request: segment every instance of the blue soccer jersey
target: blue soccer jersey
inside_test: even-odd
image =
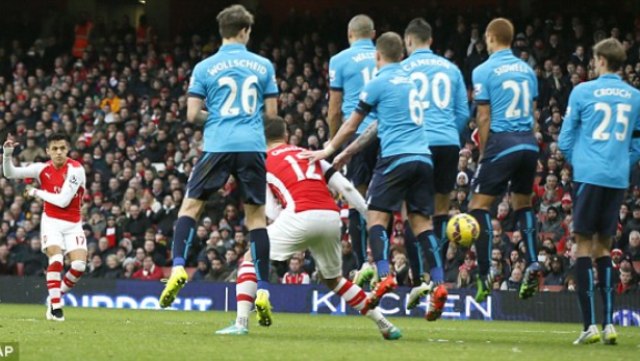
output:
[[[189,96],[194,96],[204,99],[209,115],[204,125],[204,152],[266,152],[263,117],[264,100],[268,97],[277,96],[278,92],[273,65],[269,60],[248,51],[244,45],[238,44],[222,45],[216,54],[202,61],[195,66],[188,91]]]
[[[631,139],[634,129],[638,129],[640,118],[640,91],[625,83],[617,74],[605,74],[594,80],[579,85],[572,91],[559,139],[559,148],[573,165],[574,181],[612,188],[623,189],[628,187]]]
[[[342,112],[343,116],[347,121],[358,104],[360,93],[365,85],[374,77],[376,71],[375,52],[376,50],[372,40],[366,39],[361,39],[352,43],[351,47],[342,51],[331,58],[329,64],[329,84],[331,90],[341,91],[343,93]],[[358,128],[356,133],[359,134],[365,130],[375,118],[374,113],[368,115]]]
[[[533,115],[533,102],[538,98],[538,90],[537,79],[533,70],[529,65],[513,55],[512,49],[503,49],[492,54],[489,59],[475,69],[472,74],[474,90],[474,101],[479,104],[491,104],[491,119],[490,130],[495,133],[504,132],[515,132],[532,131],[534,122]]]
[[[458,67],[446,59],[435,54],[430,49],[420,49],[415,51],[406,59],[402,63],[403,69],[410,74],[410,78],[415,82],[421,99],[424,112],[425,129],[430,146],[460,145],[460,133],[467,124],[469,117],[469,109],[466,88],[462,75]]]
[[[362,114],[366,114],[370,111],[376,111],[378,120],[378,134],[381,144],[381,157],[408,154],[430,154],[428,141],[424,135],[422,104],[416,86],[399,64],[388,64],[379,71],[377,76],[366,85],[361,93],[359,105],[355,110]]]

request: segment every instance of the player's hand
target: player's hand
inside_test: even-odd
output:
[[[303,159],[308,159],[310,163],[313,163],[327,158],[331,154],[326,151],[327,150],[323,150],[311,151],[307,150],[307,151],[300,152],[299,157]]]
[[[24,197],[27,198],[31,198],[35,197],[35,194],[37,189],[34,187],[29,185],[29,186],[26,187],[24,191]]]
[[[343,151],[335,157],[332,164],[335,169],[339,170],[343,168],[351,159],[353,155],[348,152],[344,151]]]
[[[14,143],[13,137],[9,134],[3,145],[3,153],[8,156],[12,155],[12,154],[14,150],[19,144],[15,142]]]

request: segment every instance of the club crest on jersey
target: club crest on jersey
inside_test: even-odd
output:
[[[69,180],[70,183],[74,185],[78,185],[79,183],[79,181],[75,175],[72,175],[70,179]]]

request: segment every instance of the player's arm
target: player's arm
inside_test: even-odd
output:
[[[580,120],[579,88],[577,88],[570,94],[568,106],[566,110],[565,116],[558,139],[558,147],[569,163],[572,159],[572,154],[577,134],[579,130]]]
[[[636,125],[633,131],[630,146],[630,163],[632,167],[640,160],[640,117],[636,121]]]
[[[186,116],[188,122],[199,125],[203,125],[206,121],[208,117],[208,111],[203,110],[204,100],[206,97],[206,89],[204,84],[201,80],[201,76],[198,76],[200,70],[199,63],[194,69],[191,77],[187,94],[188,95],[187,102],[187,112]]]
[[[488,87],[488,76],[484,70],[480,67],[474,70],[472,74],[472,78],[474,89],[474,100],[477,106],[476,111],[476,121],[478,130],[480,158],[482,158],[489,137],[491,118],[490,97]]]
[[[267,66],[268,71],[266,81],[264,96],[264,110],[265,116],[269,117],[273,117],[277,116],[278,110],[278,105],[277,99],[279,91],[277,85],[274,67],[271,63],[268,63]]]
[[[454,112],[457,127],[459,132],[462,132],[467,126],[469,121],[470,113],[466,88],[464,80],[462,74],[458,69],[457,73],[458,77],[456,94],[456,98]]]
[[[71,166],[68,171],[66,179],[59,193],[52,193],[44,190],[28,187],[28,194],[31,196],[36,197],[61,208],[65,208],[68,206],[80,187],[85,184],[86,178],[83,168],[79,167],[75,168]]]
[[[329,128],[329,139],[333,139],[340,128],[344,116],[341,111],[343,100],[343,77],[341,72],[340,59],[335,57],[330,59],[329,64],[329,85],[330,89],[329,94],[328,122]]]
[[[271,189],[267,184],[266,193],[265,214],[269,219],[274,220],[278,217],[282,209],[275,196],[271,190]]]
[[[353,185],[353,184],[346,179],[343,175],[338,172],[327,162],[323,160],[320,164],[329,188],[333,191],[342,195],[350,205],[357,209],[360,214],[364,216],[366,215],[367,207],[365,200]]]
[[[343,100],[343,93],[341,90],[337,90],[331,89],[329,93],[328,123],[329,127],[330,139],[333,139],[337,133],[342,123],[342,117],[343,117],[341,109]]]
[[[377,137],[378,125],[377,119],[369,125],[361,135],[356,138],[351,144],[338,155],[333,159],[333,164],[337,169],[341,169],[350,160],[353,155],[361,151]]]
[[[13,152],[18,143],[16,143],[9,137],[3,145],[3,173],[6,178],[10,179],[14,179],[37,178],[45,165],[42,163],[33,163],[25,167],[16,167],[13,163]]]

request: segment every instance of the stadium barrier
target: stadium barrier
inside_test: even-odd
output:
[[[469,289],[450,290],[443,315],[445,319],[509,320],[551,322],[580,322],[578,303],[574,293],[566,292],[543,292],[526,301],[519,300],[516,292],[495,291],[485,303],[475,303],[473,290]],[[146,309],[159,309],[158,296],[165,285],[159,282],[121,280],[83,279],[70,294],[65,295],[63,299],[67,306],[84,307]],[[313,285],[272,285],[271,290],[273,307],[279,312],[344,315],[357,313],[345,305],[340,298],[323,286]],[[209,311],[235,311],[235,284],[227,283],[191,282],[185,287],[171,309],[176,310]],[[0,303],[43,304],[48,293],[43,278],[20,277],[0,277]],[[392,316],[409,316],[422,317],[427,304],[425,299],[416,310],[408,311],[406,307],[409,288],[401,288],[383,297],[381,304],[382,313]],[[636,293],[616,297],[614,319],[615,324],[625,326],[640,326],[640,295]],[[596,307],[600,308],[600,298],[597,294]]]

